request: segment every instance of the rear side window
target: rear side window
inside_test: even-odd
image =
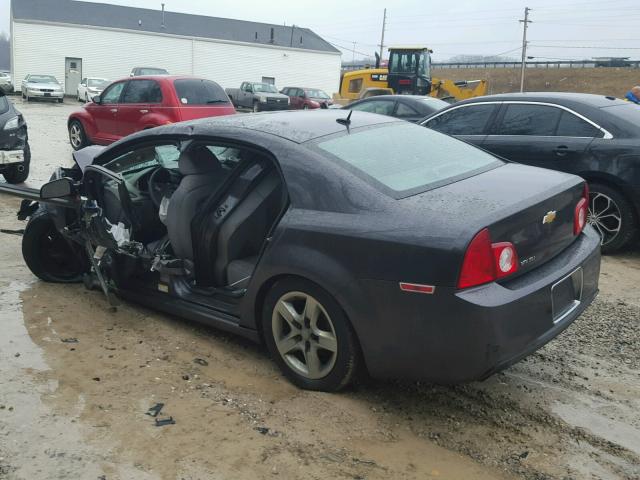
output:
[[[491,155],[464,142],[417,125],[405,122],[399,122],[387,126],[354,131],[317,143],[318,148],[325,154],[329,154],[343,162],[347,168],[395,198],[402,198],[479,173],[503,164]]]
[[[498,106],[494,104],[472,105],[453,109],[442,114],[428,121],[425,125],[434,130],[450,135],[480,135],[484,133],[486,126]]]
[[[9,108],[9,104],[7,98],[3,95],[1,96],[0,97],[0,114],[6,113],[7,112]]]
[[[603,137],[604,133],[600,130],[584,120],[569,112],[563,111],[560,118],[557,131],[557,136],[574,137]]]
[[[229,103],[229,99],[223,89],[216,83],[212,81],[200,79],[179,79],[174,81],[176,92],[180,103],[184,105],[207,105],[219,103]]]
[[[133,80],[129,82],[125,92],[122,103],[162,103],[162,95],[160,87],[158,83],[152,80]]]
[[[395,100],[373,100],[371,101],[363,102],[363,103],[349,107],[351,110],[375,113],[383,115],[392,115],[394,110],[395,104]]]
[[[516,135],[539,136],[554,136],[562,111],[561,109],[549,106],[540,105],[518,104],[508,104],[505,113],[496,133],[498,135]]]
[[[396,114],[397,117],[408,117],[415,116],[419,115],[419,113],[411,107],[403,103],[399,102],[397,107]]]

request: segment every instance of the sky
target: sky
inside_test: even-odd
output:
[[[385,45],[426,45],[434,49],[434,61],[445,61],[456,55],[503,55],[518,59],[521,54],[522,25],[518,20],[523,18],[525,5],[531,8],[528,38],[529,42],[528,55],[540,60],[586,59],[596,56],[621,56],[640,59],[640,32],[636,33],[640,19],[640,12],[635,1],[625,0],[591,1],[561,0],[482,0],[457,0],[448,7],[446,2],[430,0],[396,0],[389,2],[374,0],[326,0],[310,2],[295,0],[248,1],[244,3],[203,0],[176,1],[165,0],[167,10],[172,11],[280,24],[295,25],[310,28],[343,51],[343,60],[357,59],[379,50],[384,8],[387,7],[387,27],[385,33]],[[160,10],[161,0],[106,0],[102,2]],[[0,0],[0,30],[9,31],[9,0]]]

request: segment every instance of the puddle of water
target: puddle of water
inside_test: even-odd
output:
[[[557,403],[552,406],[552,411],[569,424],[586,429],[592,433],[629,450],[640,455],[640,430],[631,425],[615,420],[608,418],[604,415],[598,412],[598,410],[605,410],[611,406],[607,405],[596,405],[595,403],[580,405],[573,405],[562,403]]]

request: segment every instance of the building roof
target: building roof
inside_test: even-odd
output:
[[[11,0],[12,18],[16,20],[47,22],[130,30],[135,31],[242,42],[336,53],[340,53],[336,48],[309,29],[305,28],[262,23],[240,20],[170,12],[165,12],[164,27],[162,26],[162,11],[72,0]],[[271,29],[273,29],[273,42],[271,38]]]

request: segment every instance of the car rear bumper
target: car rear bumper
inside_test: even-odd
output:
[[[590,304],[597,295],[600,266],[600,249],[599,236],[589,226],[576,241],[558,256],[541,266],[511,281],[500,284],[493,283],[461,291],[451,287],[436,287],[433,295],[401,292],[396,282],[369,280],[363,282],[370,298],[375,314],[368,318],[369,328],[358,321],[355,326],[362,344],[366,364],[372,376],[379,377],[422,379],[442,383],[457,383],[483,379],[511,365],[540,348],[566,329]],[[574,279],[581,278],[581,289],[579,301],[557,307],[555,314],[552,299],[552,287],[575,272]],[[554,289],[556,298],[567,283],[562,283]]]

